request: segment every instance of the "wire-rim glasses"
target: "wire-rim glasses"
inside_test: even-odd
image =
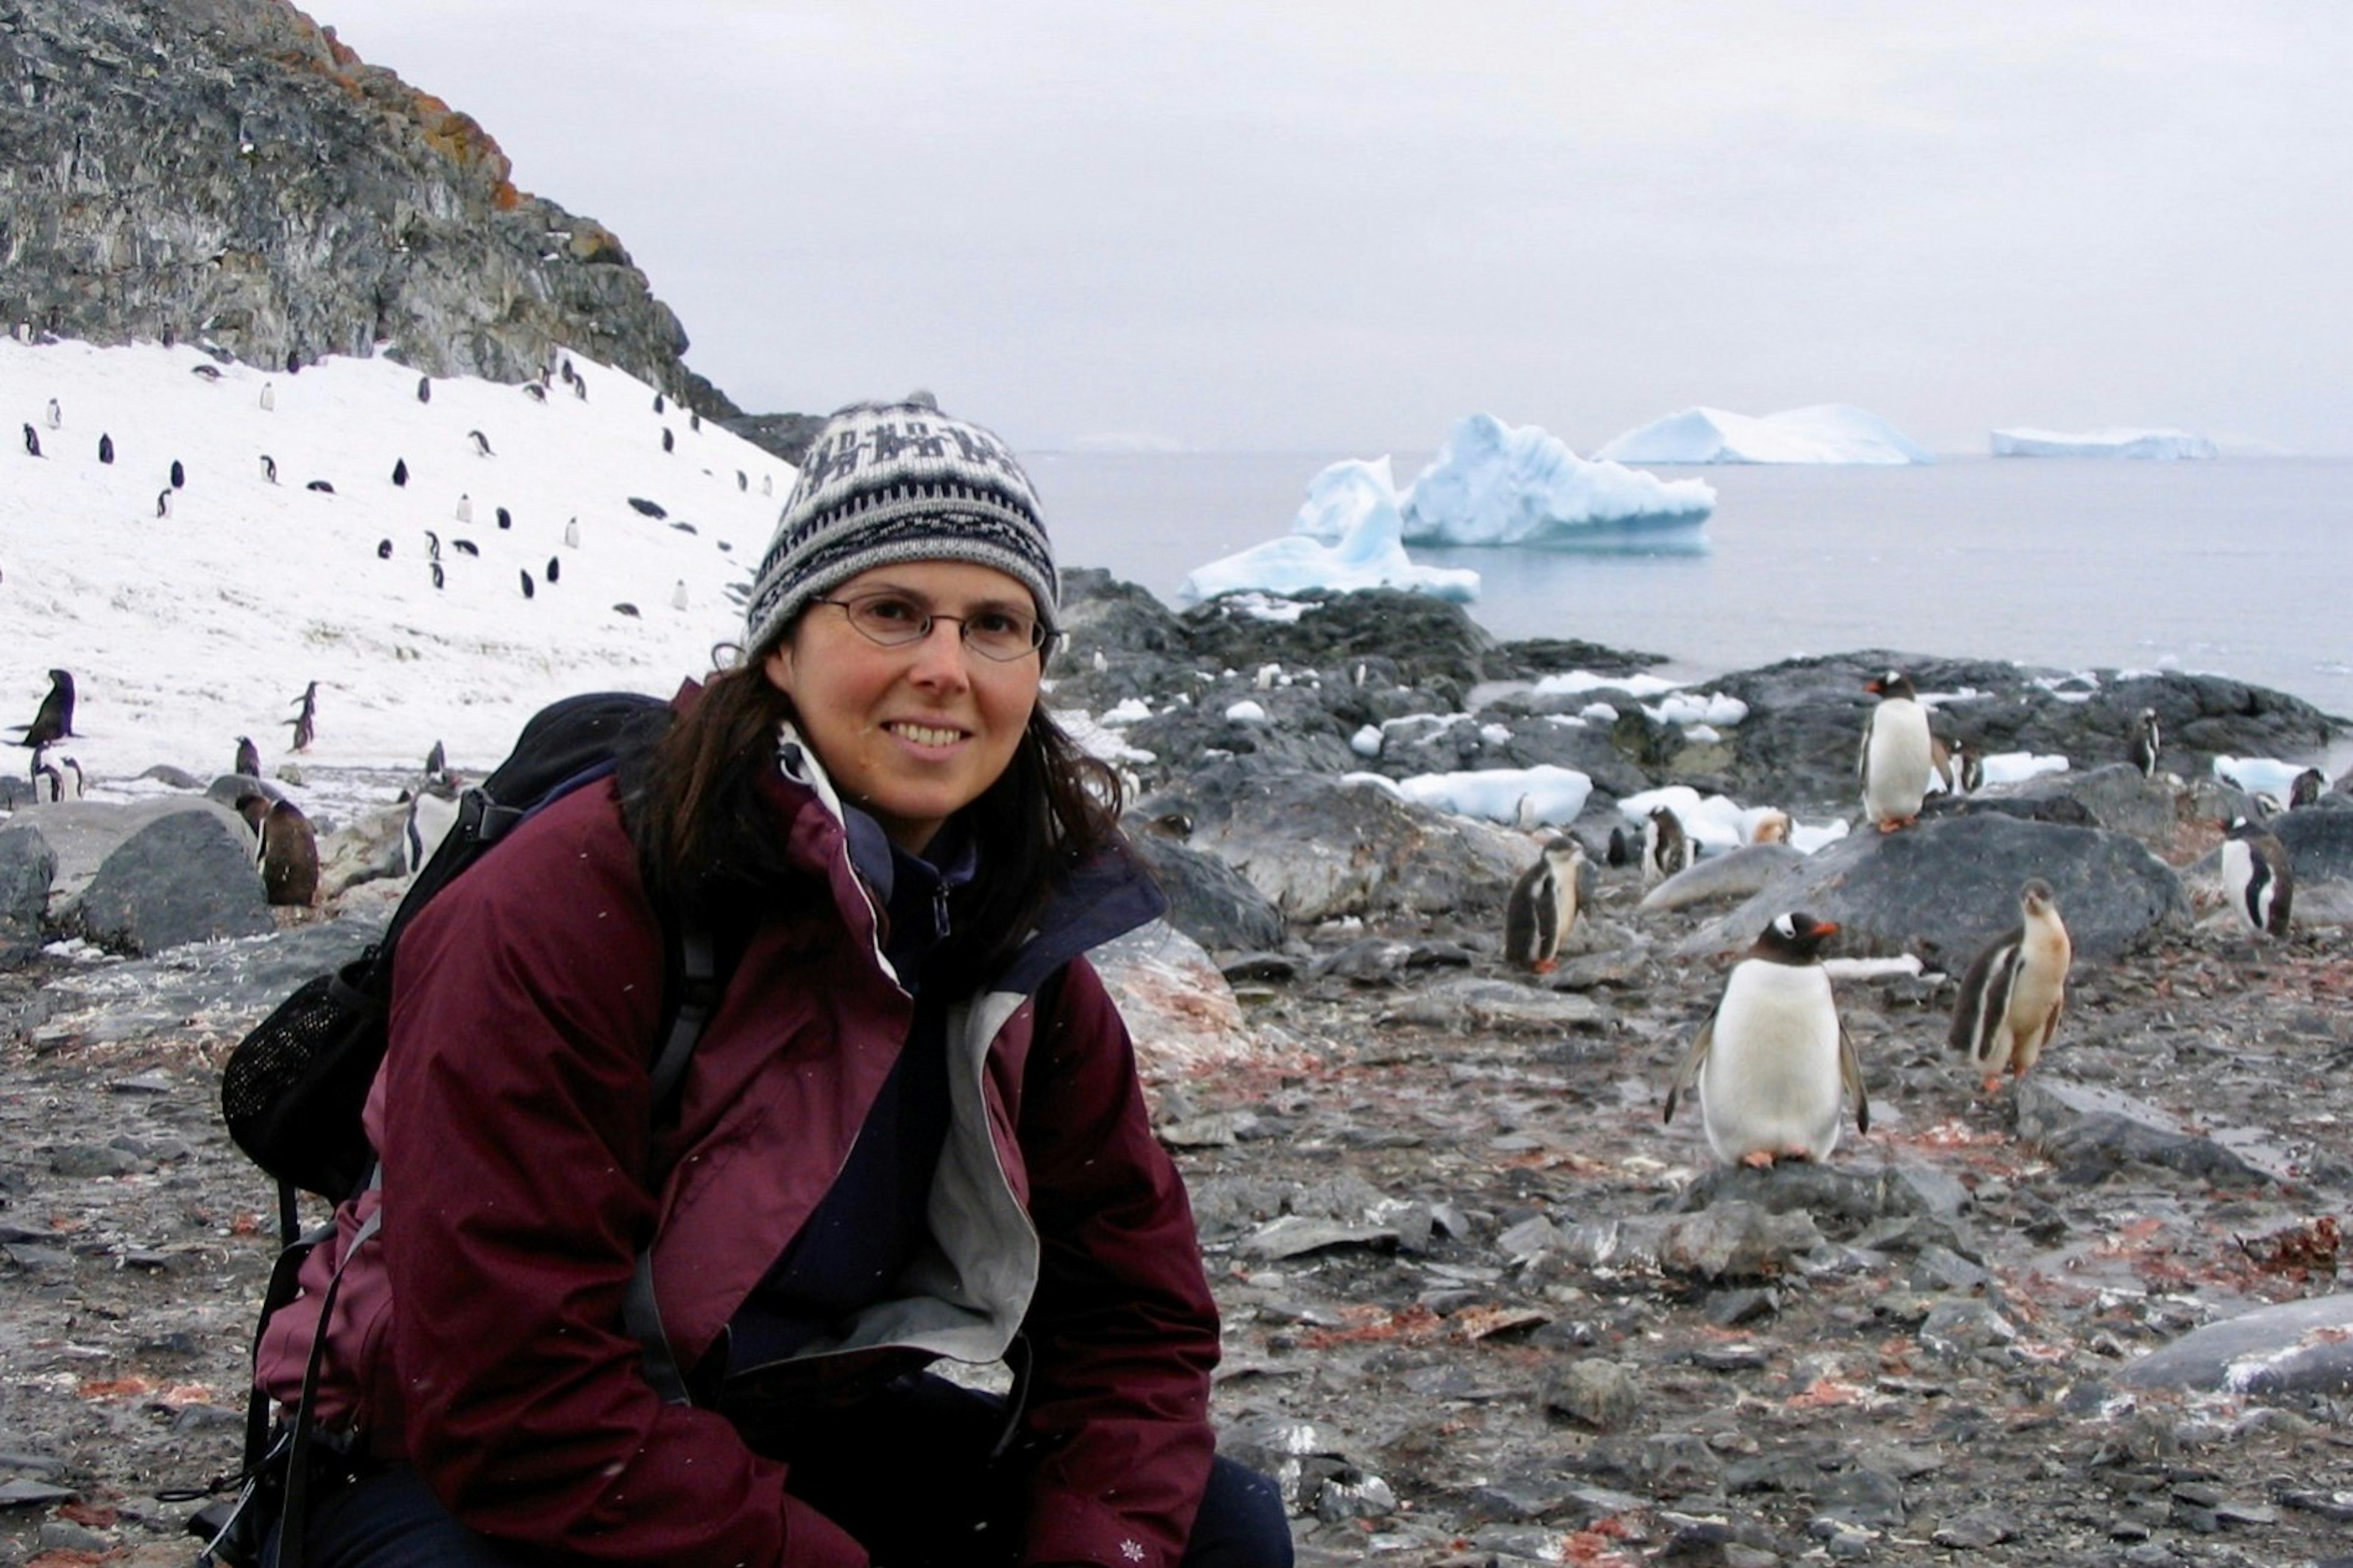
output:
[[[1039,651],[1050,635],[1041,619],[1016,608],[991,605],[960,616],[937,612],[903,592],[881,591],[843,599],[818,597],[812,602],[842,609],[850,627],[873,644],[888,647],[909,647],[929,639],[938,621],[956,622],[961,643],[981,657],[998,662],[1009,662]]]

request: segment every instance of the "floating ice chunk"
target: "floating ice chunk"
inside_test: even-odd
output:
[[[2006,752],[1987,755],[1983,759],[1984,783],[1988,785],[2016,784],[2042,774],[2069,771],[2069,760],[2062,755],[2038,755],[2026,752]]]
[[[1341,590],[1391,586],[1466,604],[1479,595],[1479,574],[1468,570],[1419,566],[1404,551],[1400,512],[1389,479],[1388,459],[1373,463],[1351,461],[1332,465],[1315,477],[1293,532],[1194,569],[1179,584],[1176,596],[1180,605],[1192,605],[1222,594],[1256,589],[1293,595],[1315,588]]]
[[[2306,765],[2266,758],[2237,758],[2217,754],[2211,763],[2214,778],[2252,794],[2268,795],[2284,803],[2290,798],[2294,779],[2304,771]]]
[[[1624,463],[1720,463],[1891,465],[1933,463],[1933,455],[1881,416],[1850,405],[1831,404],[1808,406],[1763,416],[1750,416],[1703,405],[1686,409],[1617,437],[1598,450],[1597,458]]]
[[[1573,550],[1698,552],[1706,548],[1700,531],[1716,504],[1714,489],[1699,479],[1662,480],[1613,463],[1581,460],[1556,437],[1536,426],[1508,426],[1485,413],[1458,421],[1437,457],[1418,477],[1401,505],[1404,540],[1432,545],[1534,545]]]
[[[1435,808],[1503,823],[1566,825],[1577,817],[1591,792],[1591,781],[1586,773],[1553,764],[1542,764],[1525,770],[1498,770],[1413,775],[1398,783],[1398,790],[1408,798]]]
[[[1995,457],[2042,458],[2094,458],[2168,460],[2213,458],[2218,455],[2214,443],[2204,437],[2175,429],[2109,426],[2076,434],[2031,428],[1996,429],[1989,433],[1990,450]]]

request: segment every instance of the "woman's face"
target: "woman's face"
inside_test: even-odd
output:
[[[986,791],[1008,767],[1039,696],[1042,653],[999,662],[972,651],[962,639],[963,620],[934,620],[929,637],[903,646],[880,646],[856,628],[838,604],[888,591],[919,621],[923,614],[963,617],[1005,612],[1034,620],[1038,609],[1027,588],[1008,574],[969,563],[936,561],[875,567],[836,587],[805,611],[763,666],[769,680],[792,700],[800,730],[842,795],[874,816],[895,844],[911,853],[922,853],[944,821]]]

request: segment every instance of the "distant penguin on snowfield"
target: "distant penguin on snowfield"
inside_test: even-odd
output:
[[[427,529],[423,531],[427,541],[427,552],[429,560],[437,562],[440,560],[441,546],[439,537],[435,531]]]
[[[1891,669],[1868,683],[1865,689],[1880,698],[1866,719],[1857,760],[1865,819],[1883,834],[1915,824],[1933,773],[1932,744],[1927,715],[1908,676]]]
[[[560,576],[560,558],[551,555],[548,559],[544,572],[545,580],[551,584],[556,584]]]
[[[389,560],[394,552],[394,543],[390,538],[380,539],[376,551],[377,559]]]
[[[533,580],[529,571],[525,569],[519,572],[522,595],[527,599],[534,598],[535,591]]]
[[[101,432],[98,448],[98,458],[100,463],[110,465],[113,463],[115,455],[115,448],[110,434]]]
[[[37,433],[31,422],[25,422],[22,426],[22,435],[24,448],[27,455],[38,458],[43,455]]]
[[[2137,716],[2128,740],[2128,758],[2145,779],[2154,779],[2162,743],[2161,731],[2156,710],[2152,708],[2143,708]]]
[[[191,373],[201,379],[210,382],[218,382],[221,378],[221,372],[213,365],[201,363],[191,367]]]
[[[30,723],[18,727],[23,732],[16,744],[37,751],[63,739],[79,735],[73,728],[77,696],[74,677],[62,668],[47,670],[50,686]]]
[[[306,816],[290,802],[280,800],[269,805],[260,824],[257,857],[269,902],[275,906],[308,907],[317,902],[320,866],[315,833]]]
[[[766,497],[773,497],[773,475],[764,473],[763,479],[763,495]]]
[[[397,487],[404,487],[408,483],[409,472],[404,458],[396,458],[391,476],[391,481]]]
[[[652,408],[655,414],[659,415],[666,411],[666,404],[664,395],[658,391],[654,397]]]
[[[662,437],[661,441],[662,448],[665,453],[671,453],[674,449],[674,437],[670,428],[666,427],[662,431]]]
[[[259,458],[261,473],[266,482],[276,484],[279,479],[277,466],[272,456],[269,454],[262,454]]]
[[[2318,768],[2306,768],[2291,781],[2288,806],[2292,810],[2316,805],[2328,788],[2327,778]]]
[[[743,470],[738,468],[735,472],[738,482],[739,492],[748,492],[748,475]]]
[[[470,523],[473,520],[473,510],[470,494],[462,493],[454,510],[454,517],[459,522]]]
[[[1967,1054],[1980,1074],[1985,1094],[1996,1093],[2005,1070],[2015,1081],[2031,1068],[2054,1034],[2063,1008],[2065,982],[2073,956],[2072,942],[2048,883],[2035,878],[2021,889],[2021,922],[1981,951],[1965,974],[1948,1033],[1950,1048]]]
[[[290,375],[299,374],[302,367],[302,360],[298,351],[290,351],[285,359],[285,372]]]
[[[1785,1158],[1826,1161],[1841,1138],[1842,1090],[1854,1100],[1858,1131],[1868,1132],[1869,1107],[1858,1055],[1840,1020],[1829,977],[1820,962],[1821,946],[1839,928],[1798,911],[1777,916],[1734,968],[1713,1014],[1697,1034],[1668,1091],[1663,1119],[1670,1122],[1682,1095],[1696,1083],[1708,1144],[1721,1162],[1763,1167]]]
[[[689,425],[691,433],[700,431],[701,426],[700,415],[698,411],[690,410]]]
[[[634,603],[624,601],[616,603],[612,607],[616,613],[630,618],[641,618],[641,613]]]
[[[307,482],[305,487],[309,491],[329,494],[335,493],[333,484],[324,479],[314,479]]]
[[[497,527],[502,531],[511,530],[512,525],[512,514],[506,506],[501,506],[496,509]]]
[[[453,536],[451,542],[452,547],[457,552],[479,558],[480,552],[478,546],[470,539]]]
[[[567,521],[563,537],[563,542],[565,546],[571,548],[578,548],[580,542],[580,531],[576,517],[573,517]]]
[[[242,776],[259,777],[261,767],[258,748],[249,737],[240,736],[237,741],[232,772]]]
[[[2283,843],[2262,824],[2241,816],[2231,821],[2221,849],[2222,879],[2232,905],[2250,932],[2284,940],[2290,931],[2294,879],[2289,856]]]
[[[1642,827],[1641,877],[1644,887],[1654,885],[1696,863],[1695,846],[1674,812],[1663,805],[1651,809]]]
[[[560,378],[565,384],[570,384],[575,380],[575,373],[568,357],[559,359],[558,371]]]
[[[1506,902],[1504,946],[1506,961],[1531,973],[1545,973],[1555,968],[1560,947],[1590,895],[1594,871],[1577,841],[1565,834],[1547,842],[1536,862],[1515,881]]]
[[[46,420],[48,429],[57,430],[62,428],[62,417],[60,402],[57,398],[52,397],[47,400],[46,410]]]
[[[260,408],[265,411],[274,410],[275,402],[274,384],[266,381],[259,395],[259,404]]]
[[[584,401],[588,400],[588,393],[585,377],[575,372],[570,383],[575,398]]]
[[[174,491],[168,486],[157,493],[154,515],[160,519],[169,518],[172,514]]]
[[[684,611],[688,606],[688,594],[686,584],[683,579],[680,579],[675,583],[671,599],[672,609]]]
[[[432,586],[438,591],[445,586],[445,574],[441,564],[437,561],[431,563],[430,571]]]
[[[438,782],[445,780],[448,773],[446,747],[441,741],[437,740],[429,749],[425,761],[424,771],[427,781]]]
[[[538,402],[544,403],[546,396],[546,390],[541,383],[535,381],[523,384],[522,390],[525,395]]]
[[[173,489],[179,489],[185,487],[186,476],[184,465],[180,459],[174,458],[170,467],[170,484]]]
[[[468,432],[469,438],[479,456],[486,457],[494,456],[492,449],[485,435],[479,429],[472,429]]]
[[[421,404],[429,404],[431,397],[431,385],[430,377],[427,375],[419,375],[416,390],[417,400]]]

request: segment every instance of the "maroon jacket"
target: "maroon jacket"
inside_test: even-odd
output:
[[[833,1523],[786,1493],[785,1467],[754,1454],[720,1415],[661,1402],[643,1377],[620,1305],[640,1247],[650,1235],[656,1299],[679,1365],[693,1366],[828,1191],[904,1039],[911,1005],[880,954],[872,903],[855,877],[826,780],[779,776],[770,793],[795,864],[808,875],[796,910],[756,929],[691,1059],[674,1130],[652,1131],[647,1070],[664,1008],[662,938],[609,785],[579,791],[536,816],[430,905],[403,936],[387,1062],[370,1097],[366,1125],[383,1160],[382,1190],[349,1203],[261,1344],[257,1377],[281,1402],[296,1395],[328,1277],[381,1198],[382,1230],[355,1250],[335,1303],[318,1405],[322,1420],[417,1465],[459,1517],[478,1530],[587,1561],[664,1564],[862,1564],[865,1552]],[[950,1059],[969,1085],[934,1194],[936,1297],[893,1304],[856,1342],[988,1360],[1018,1326],[1035,1352],[1026,1430],[1058,1440],[1034,1484],[1024,1555],[1031,1563],[1174,1565],[1181,1553],[1214,1448],[1206,1406],[1219,1331],[1180,1177],[1151,1135],[1125,1026],[1081,951],[1154,913],[1157,898],[1121,859],[1092,869],[1057,902],[998,992],[953,1010]],[[1040,1028],[1029,991],[1067,963],[1053,1016]]]

